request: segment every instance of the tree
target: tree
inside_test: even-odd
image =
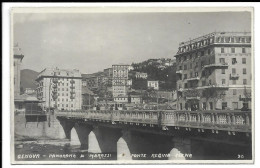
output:
[[[214,104],[216,105],[217,102],[225,97],[226,93],[225,94],[226,90],[227,89],[225,89],[214,87],[214,85],[210,87],[203,90],[202,93],[202,98],[203,96],[206,100],[207,103],[210,99],[213,100]]]

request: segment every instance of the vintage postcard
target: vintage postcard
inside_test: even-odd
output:
[[[10,10],[11,24],[11,110],[11,164],[172,164],[181,163],[185,164],[196,163],[254,163],[254,38],[253,21],[254,13],[252,7],[215,8],[205,7],[198,8],[149,7],[112,7],[32,8],[23,8],[15,7]]]

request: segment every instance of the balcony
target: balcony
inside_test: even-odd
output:
[[[180,70],[176,71],[176,74],[182,74],[183,72],[183,70]]]
[[[185,89],[182,88],[179,88],[178,91],[181,92]]]
[[[200,80],[200,78],[198,77],[191,77],[193,78],[188,78],[187,81],[193,81]]]
[[[188,96],[187,95],[186,100],[200,100],[200,97],[198,96]]]
[[[204,69],[215,68],[227,68],[228,67],[228,63],[214,63],[212,64],[204,65],[202,71],[206,70]]]
[[[216,85],[210,85],[198,87],[198,89],[208,89],[212,88],[221,89],[227,89],[230,87],[228,85],[224,84],[218,84]]]
[[[230,74],[230,79],[238,79],[239,78],[239,74]]]
[[[71,80],[70,83],[73,84],[76,82],[73,80]]]

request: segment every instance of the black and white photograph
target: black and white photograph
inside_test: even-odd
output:
[[[198,8],[132,8],[128,7],[48,8],[21,8],[15,7],[10,10],[11,50],[10,61],[11,115],[11,164],[18,164],[146,164],[156,163],[160,164],[191,163],[254,163],[254,158],[254,44],[254,34],[253,23],[254,11],[252,7],[209,8],[205,7]]]

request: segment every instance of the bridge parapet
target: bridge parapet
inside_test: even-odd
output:
[[[228,131],[241,132],[251,132],[251,111],[236,111],[230,110],[192,111],[179,111],[167,110],[163,111],[151,110],[105,110],[91,110],[87,111],[60,111],[56,112],[56,116],[61,116],[69,118],[84,119],[88,120],[105,121],[114,123],[119,122],[129,123],[144,124],[156,125],[160,127],[180,127],[204,129],[208,129]]]

